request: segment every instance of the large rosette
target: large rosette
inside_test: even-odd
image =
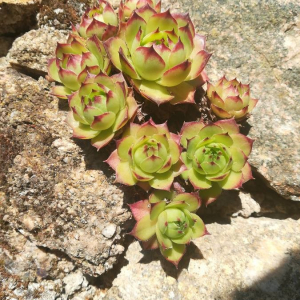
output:
[[[175,177],[185,169],[180,159],[181,149],[179,145],[179,136],[169,132],[168,127],[164,124],[157,125],[151,120],[141,125],[131,123],[130,127],[121,140],[117,141],[117,149],[112,153],[107,162],[116,172],[116,181],[128,185],[134,185],[138,183],[145,189],[153,188],[165,190],[169,190]]]
[[[110,77],[103,73],[101,73],[95,77],[88,78],[81,86],[78,91],[69,96],[69,105],[72,110],[69,114],[67,119],[68,123],[73,129],[73,136],[82,139],[91,139],[92,145],[99,149],[109,143],[120,129],[131,119],[136,115],[137,105],[132,95],[132,89],[127,87],[125,80],[121,74],[114,75]]]
[[[154,249],[159,248],[163,256],[177,267],[179,262],[186,251],[186,245],[192,240],[205,235],[207,231],[203,222],[199,216],[195,213],[201,205],[200,200],[195,194],[185,193],[176,194],[173,192],[159,191],[155,191],[148,200],[143,200],[130,205],[131,210],[137,223],[131,233],[134,237],[143,242],[144,249]]]
[[[242,184],[252,178],[251,168],[247,160],[252,148],[253,141],[249,138],[239,133],[239,129],[234,119],[217,121],[213,124],[206,125],[202,122],[192,122],[184,124],[181,134],[182,134],[181,143],[186,150],[181,156],[188,170],[181,175],[185,180],[189,180],[195,189],[200,189],[200,196],[208,203],[216,199],[223,189],[229,190],[241,187]]]
[[[136,90],[146,98],[155,102],[159,105],[165,102],[169,102],[173,104],[188,102],[193,103],[196,88],[204,83],[203,70],[210,56],[205,49],[205,37],[195,33],[195,30],[190,18],[187,14],[172,14],[168,11],[162,13],[158,13],[147,4],[133,12],[121,33],[121,37],[113,37],[105,42],[106,47],[112,62],[116,68],[120,70],[130,78],[132,83]]]

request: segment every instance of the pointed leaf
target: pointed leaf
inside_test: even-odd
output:
[[[155,50],[153,46],[149,47],[138,47],[132,57],[132,59],[134,63],[135,68],[140,76],[145,79],[148,80],[153,81],[159,79],[162,75],[164,71],[165,67],[165,63],[164,61]]]
[[[205,235],[206,231],[206,229],[204,223],[200,217],[198,215],[191,213],[192,219],[193,217],[194,225],[192,227],[192,238],[195,239],[204,235]]]
[[[164,73],[158,83],[164,86],[170,87],[175,86],[183,82],[186,78],[190,72],[191,68],[191,62],[187,60],[180,64],[175,66]]]
[[[218,183],[223,189],[228,190],[229,190],[241,187],[243,180],[243,176],[241,171],[239,172],[237,172],[231,171],[227,177],[223,180],[218,182]]]
[[[205,178],[207,177],[203,175],[201,175],[193,169],[190,169],[188,174],[189,178],[190,181],[194,188],[195,189],[207,189],[211,187],[211,182]]]
[[[139,240],[143,241],[147,241],[148,240],[155,234],[156,222],[157,221],[152,221],[150,218],[150,214],[147,214],[141,219],[137,222],[135,226],[131,232],[132,235]]]
[[[164,250],[161,246],[160,249],[162,254],[165,258],[176,266],[177,269],[179,262],[184,254],[186,250],[186,246],[181,244],[182,245],[173,243],[173,248]]]
[[[136,221],[140,221],[143,217],[150,214],[151,206],[148,200],[142,200],[132,204],[128,204],[130,208],[134,218]]]
[[[172,244],[173,244],[171,240],[169,238],[162,234],[162,233],[159,228],[158,224],[156,224],[156,236],[159,244],[162,249],[164,249],[164,250],[172,248]]]
[[[133,175],[131,169],[131,168],[128,162],[123,162],[121,161],[118,165],[116,169],[116,181],[123,184],[131,186],[136,184],[137,182],[137,181]]]

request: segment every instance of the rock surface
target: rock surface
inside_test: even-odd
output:
[[[67,31],[61,31],[53,29],[54,28],[45,27],[37,30],[31,30],[15,40],[12,47],[9,52],[7,57],[8,57],[10,63],[14,68],[19,69],[26,73],[37,76],[41,75],[45,76],[47,74],[47,70],[48,60],[55,56],[55,49],[58,42],[66,42],[67,36]]]
[[[7,299],[34,300],[38,299],[45,300],[53,300],[57,299],[66,300],[71,297],[78,300],[95,299],[101,299],[102,291],[94,286],[88,281],[88,277],[83,275],[66,255],[53,251],[51,252],[44,248],[39,248],[20,233],[9,227],[9,223],[5,221],[5,225],[2,224],[0,232],[0,276],[1,280],[0,285],[0,299]],[[0,193],[0,200],[2,196]]]
[[[5,217],[14,227],[20,230],[38,245],[45,247],[62,251],[82,267],[84,271],[92,275],[101,274],[112,267],[118,257],[125,249],[119,242],[121,238],[121,228],[130,216],[129,212],[123,206],[124,192],[112,183],[111,174],[103,162],[109,155],[104,152],[99,153],[87,142],[70,140],[71,134],[69,127],[65,124],[66,110],[60,108],[65,107],[65,102],[49,96],[49,83],[43,79],[37,81],[10,69],[0,70],[0,93],[1,97],[0,112],[1,133],[3,137],[10,137],[2,146],[2,151],[12,154],[9,162],[5,156],[1,157],[1,165],[6,166],[6,181],[2,187],[7,196],[7,203]],[[114,232],[107,228],[108,224],[114,227]]]
[[[270,185],[274,189],[284,197],[296,201],[300,201],[300,125],[299,121],[300,109],[299,103],[300,95],[298,80],[300,73],[300,41],[299,37],[300,29],[300,7],[297,0],[263,1],[208,0],[200,1],[179,1],[169,0],[164,2],[165,8],[171,7],[173,11],[189,12],[193,20],[197,31],[208,36],[207,48],[213,53],[208,65],[208,75],[213,82],[225,74],[230,78],[236,77],[246,83],[250,82],[252,95],[260,100],[249,121],[251,127],[249,135],[256,140],[250,158],[250,162],[258,172]]]
[[[295,228],[299,228],[300,222],[292,219],[276,220],[265,218],[258,218],[244,219],[239,217],[227,225],[214,223],[207,226],[208,230],[211,234],[195,241],[195,245],[190,245],[189,253],[190,259],[184,258],[179,265],[179,270],[164,261],[158,252],[154,251],[141,252],[141,248],[138,242],[131,244],[128,249],[125,257],[128,263],[113,282],[113,286],[104,298],[106,300],[149,299],[206,300],[222,299],[251,300],[255,299],[266,300],[280,299],[287,300],[297,300],[300,296],[299,286],[300,282],[299,275],[300,266],[299,235],[295,234]]]

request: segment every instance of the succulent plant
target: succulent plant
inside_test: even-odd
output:
[[[113,8],[107,1],[103,0],[99,0],[99,4],[87,10],[82,17],[80,23],[76,28],[80,36],[84,38],[88,38],[96,35],[99,39],[103,41],[117,34],[119,27],[118,17]]]
[[[131,123],[129,128],[124,134],[122,139],[117,142],[117,148],[110,156],[106,162],[116,171],[116,181],[130,186],[138,184],[147,190],[151,187],[164,190],[169,190],[175,177],[177,176],[185,169],[180,158],[181,148],[179,145],[179,136],[169,132],[166,123],[157,125],[151,120],[141,125]]]
[[[253,140],[239,133],[239,128],[233,118],[228,120],[222,120],[218,121],[213,124],[206,125],[202,122],[193,122],[185,123],[181,132],[181,144],[187,150],[180,155],[187,168],[181,175],[186,181],[188,178],[195,189],[200,189],[200,197],[208,204],[216,199],[223,189],[233,189],[241,187],[242,184],[252,178],[251,168],[247,160],[252,148]]]
[[[211,54],[205,51],[205,37],[195,33],[193,24],[188,14],[171,14],[169,10],[165,12],[158,13],[147,4],[133,12],[121,31],[120,37],[113,37],[104,42],[111,60],[115,67],[120,70],[129,77],[134,88],[142,95],[146,98],[153,101],[159,105],[165,102],[169,102],[172,104],[187,102],[193,103],[195,90],[198,86],[203,84],[206,79],[204,75],[203,70]]]
[[[74,92],[68,97],[69,105],[72,110],[69,114],[67,120],[68,124],[72,127],[74,137],[82,139],[91,139],[92,145],[99,149],[108,144],[125,124],[134,117],[137,109],[137,105],[132,95],[132,89],[127,87],[125,80],[121,74],[117,74],[110,77],[103,73],[87,79],[81,86],[78,91]]]
[[[202,236],[208,233],[203,222],[199,216],[194,213],[200,206],[200,200],[197,195],[188,193],[176,194],[173,192],[157,191],[150,195],[149,200],[143,200],[130,205],[133,216],[137,222],[131,233],[134,237],[143,242],[144,249],[154,249],[159,248],[163,256],[177,267],[179,262],[186,251],[186,246],[191,240]]]
[[[161,10],[161,1],[153,0],[126,0],[121,2],[120,4],[119,15],[121,15],[121,19],[124,20],[128,19],[130,17],[134,10],[138,9],[148,4],[149,6],[159,13]]]
[[[250,97],[250,89],[249,85],[243,84],[235,79],[228,81],[224,75],[215,85],[208,83],[207,90],[207,96],[211,103],[211,108],[214,113],[219,117],[223,119],[235,118],[237,120],[241,120],[245,118],[253,109],[257,105],[258,100]]]
[[[107,56],[102,43],[95,35],[87,39],[81,38],[73,29],[73,33],[70,34],[66,44],[58,43],[56,50],[56,57],[49,60],[48,67],[48,73],[49,79],[64,84],[53,87],[52,94],[60,98],[66,99],[72,92],[78,90],[89,74],[98,74],[101,70],[109,74],[111,67],[111,63]]]

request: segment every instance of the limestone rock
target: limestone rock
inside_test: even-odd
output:
[[[57,42],[65,42],[67,38],[67,31],[62,31],[56,30],[52,28],[45,27],[37,30],[31,30],[15,40],[8,54],[8,58],[10,63],[13,67],[31,75],[39,76],[41,75],[45,76],[47,74],[47,70],[48,60],[53,57],[54,57],[57,44]]]
[[[177,271],[173,265],[164,260],[158,251],[147,251],[141,252],[141,248],[138,242],[134,242],[129,247],[125,257],[128,263],[114,281],[104,300],[151,299],[164,299],[207,300],[220,299],[224,300],[239,299],[257,299],[270,300],[274,299],[295,300],[300,298],[299,283],[300,254],[299,249],[299,235],[295,234],[295,228],[299,228],[300,222],[292,219],[279,220],[264,218],[258,218],[244,219],[239,217],[232,220],[231,224],[223,225],[216,223],[207,225],[208,231],[212,234],[196,240],[189,247],[188,254],[181,262]]]
[[[11,136],[9,142],[4,143],[2,148],[8,153],[13,152],[8,161],[6,157],[1,158],[1,165],[6,165],[6,175],[2,189],[7,196],[6,217],[10,224],[21,231],[39,246],[61,251],[67,255],[87,273],[92,275],[101,274],[112,267],[118,257],[124,250],[123,244],[117,244],[121,241],[122,229],[127,230],[124,224],[131,215],[123,206],[124,192],[117,186],[113,184],[112,172],[103,161],[109,156],[109,150],[98,152],[91,146],[89,141],[71,140],[71,131],[65,122],[67,111],[67,103],[49,95],[49,83],[42,78],[38,81],[10,69],[5,69],[0,71],[0,93],[1,97],[0,114],[1,133],[5,136]],[[13,147],[18,144],[18,148]]]

